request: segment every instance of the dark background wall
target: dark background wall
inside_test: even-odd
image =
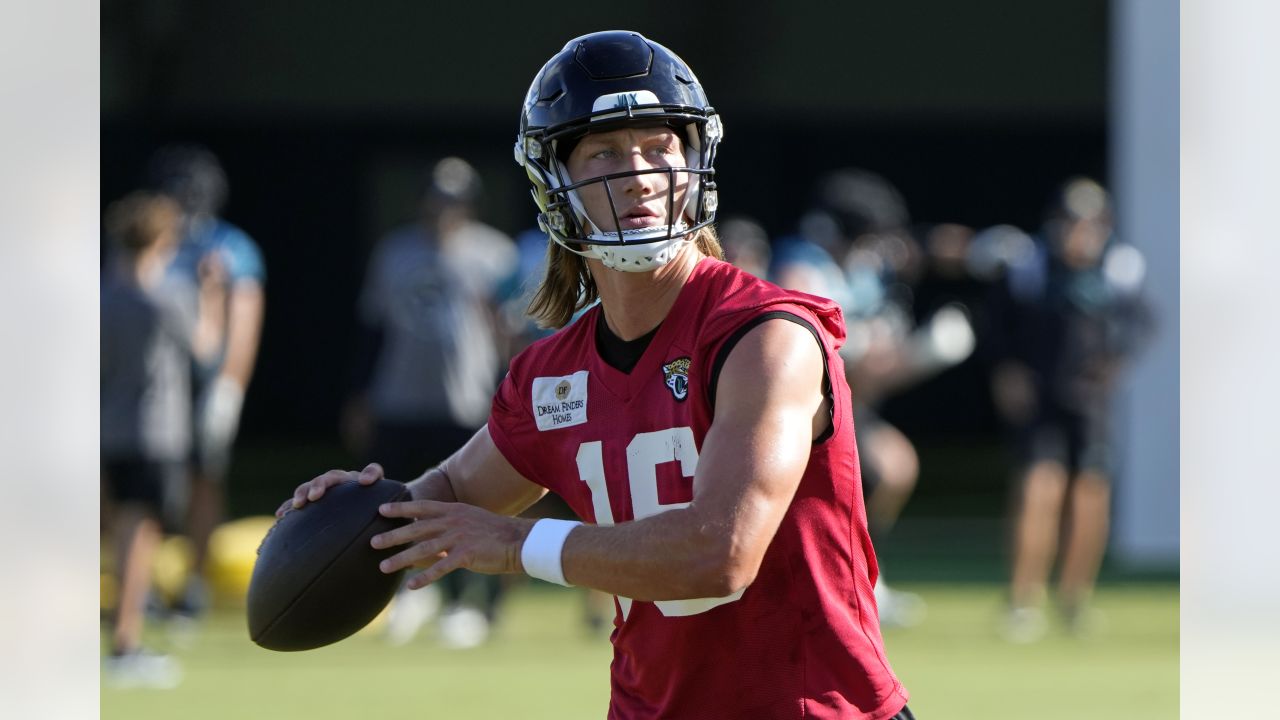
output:
[[[226,216],[249,231],[263,247],[269,275],[266,325],[258,371],[247,402],[240,444],[247,449],[336,446],[342,382],[353,342],[353,306],[366,253],[378,234],[408,214],[418,171],[442,154],[462,154],[480,167],[487,184],[486,219],[512,234],[530,226],[533,216],[522,174],[510,160],[519,103],[536,70],[572,36],[599,29],[637,29],[676,51],[695,69],[727,125],[718,168],[723,213],[756,216],[775,236],[791,231],[815,177],[824,170],[855,164],[877,170],[901,187],[916,220],[961,222],[980,227],[1007,221],[1032,231],[1051,188],[1072,173],[1106,177],[1108,5],[1104,0],[1048,2],[919,0],[890,3],[709,2],[647,3],[621,12],[616,4],[576,0],[547,4],[395,2],[391,3],[105,0],[102,5],[102,200],[104,204],[135,187],[149,152],[168,141],[202,141],[222,157],[232,185]],[[916,506],[972,504],[974,512],[1000,513],[1004,462],[980,367],[973,363],[893,401],[886,413],[920,439],[925,472]],[[298,473],[324,467],[314,452],[266,483],[291,488]],[[242,459],[235,480],[246,488],[262,469]]]

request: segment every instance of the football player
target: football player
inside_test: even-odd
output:
[[[202,267],[214,262],[226,273],[228,287],[218,348],[210,357],[194,364],[195,401],[193,422],[194,444],[191,462],[191,486],[187,527],[194,551],[191,576],[175,608],[180,617],[193,617],[202,614],[210,600],[203,580],[211,535],[222,519],[226,501],[226,481],[244,398],[256,361],[264,315],[265,266],[258,246],[248,234],[219,216],[227,191],[227,179],[221,164],[212,152],[199,145],[173,145],[160,148],[149,161],[148,180],[154,190],[176,201],[182,209],[182,239],[167,271],[175,277],[195,281]]]
[[[142,644],[146,593],[152,582],[152,564],[165,530],[179,526],[186,491],[185,462],[191,446],[189,368],[192,360],[208,359],[216,349],[226,286],[219,267],[205,266],[195,287],[163,272],[179,241],[181,211],[177,203],[161,195],[136,192],[110,205],[104,224],[112,243],[100,290],[100,432],[105,520],[114,537],[118,597],[112,617],[110,654],[104,659],[105,681],[115,686],[172,688],[182,675],[175,659],[146,650]]]
[[[849,339],[840,350],[853,397],[857,445],[861,456],[862,486],[874,542],[881,547],[914,491],[919,475],[919,456],[909,435],[884,418],[880,410],[887,399],[967,359],[973,348],[973,334],[965,312],[957,305],[948,305],[917,325],[916,284],[934,259],[914,236],[905,198],[883,175],[861,168],[843,168],[824,175],[815,186],[814,201],[801,220],[798,235],[781,238],[771,277],[782,287],[828,297],[840,303],[845,316]],[[882,627],[908,627],[923,621],[926,606],[921,596],[889,587],[882,572],[875,589]]]
[[[1080,177],[1067,180],[1057,192],[1033,251],[1021,254],[996,289],[991,305],[993,326],[999,330],[991,388],[996,406],[1017,436],[1020,471],[1018,501],[1014,521],[1009,606],[1001,628],[1006,639],[1020,644],[1039,640],[1048,629],[1043,607],[1055,558],[1061,555],[1056,601],[1068,632],[1084,636],[1097,630],[1102,618],[1090,603],[1110,529],[1111,478],[1114,474],[1114,432],[1109,423],[1112,405],[1125,371],[1152,335],[1154,319],[1141,287],[1146,264],[1136,248],[1114,237],[1111,200],[1105,188],[1092,179]]]
[[[415,500],[384,506],[382,514],[415,522],[373,538],[374,547],[405,546],[382,564],[386,572],[425,564],[409,583],[420,588],[461,567],[488,573],[524,573],[550,582],[596,588],[616,595],[610,717],[909,718],[906,691],[886,661],[872,589],[877,573],[860,488],[849,392],[838,351],[846,331],[835,303],[778,288],[723,262],[713,226],[718,200],[713,165],[725,128],[691,69],[667,48],[632,32],[598,32],[572,40],[539,71],[526,96],[514,154],[530,180],[540,226],[549,237],[546,275],[529,309],[544,324],[565,327],[516,356],[494,399],[488,424],[447,460],[410,483]],[[320,497],[328,486],[354,478],[369,483],[383,472],[375,463],[360,472],[332,471],[301,485],[280,511]],[[512,518],[550,490],[560,495],[583,521]],[[600,301],[572,322],[575,311]]]

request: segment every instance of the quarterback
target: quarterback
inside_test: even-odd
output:
[[[514,153],[531,184],[540,226],[549,237],[546,274],[529,308],[534,318],[560,330],[516,356],[493,401],[488,423],[446,461],[409,483],[414,500],[382,507],[382,514],[414,521],[373,539],[374,546],[404,548],[382,564],[386,573],[417,565],[409,585],[421,588],[459,567],[485,573],[523,573],[552,582],[596,588],[616,595],[609,718],[910,718],[907,695],[885,657],[872,588],[878,573],[863,506],[849,390],[838,353],[845,331],[840,309],[828,300],[780,289],[723,263],[713,226],[718,201],[713,164],[725,127],[691,69],[671,51],[633,32],[600,32],[573,39],[537,73],[524,102]],[[374,463],[360,472],[330,471],[300,486],[284,507],[299,507],[345,479],[373,482],[383,471]],[[562,496],[582,522],[513,518],[549,491]]]

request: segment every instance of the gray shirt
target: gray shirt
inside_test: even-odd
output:
[[[369,395],[370,408],[377,419],[405,422],[451,422],[466,427],[477,427],[485,422],[499,373],[501,359],[490,316],[498,285],[514,272],[518,261],[514,244],[506,235],[486,225],[473,221],[455,233],[444,249],[418,224],[395,230],[380,241],[371,257],[360,301],[360,316],[366,324],[384,329],[382,347],[375,365]]]
[[[191,446],[191,341],[196,319],[195,293],[186,281],[167,276],[149,289],[110,273],[103,279],[100,291],[100,447],[103,457],[130,457],[163,461],[184,459]]]

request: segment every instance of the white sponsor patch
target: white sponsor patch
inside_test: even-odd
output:
[[[532,386],[532,407],[535,420],[540,431],[552,430],[587,423],[588,371],[583,370],[567,376],[534,378]]]

